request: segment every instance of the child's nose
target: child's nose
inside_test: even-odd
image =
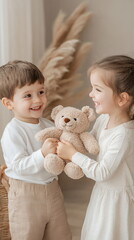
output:
[[[90,93],[89,91],[89,97],[91,97],[92,99],[93,95],[93,89]]]
[[[37,95],[35,95],[33,99],[35,103],[36,102],[40,102],[40,97]]]

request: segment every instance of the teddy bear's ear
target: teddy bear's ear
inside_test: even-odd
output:
[[[63,108],[63,106],[61,105],[59,105],[57,106],[52,109],[51,116],[52,119],[55,120],[55,118],[58,112],[62,110]]]
[[[81,109],[83,113],[85,113],[90,121],[92,121],[96,118],[95,114],[94,109],[93,109],[88,106],[83,106],[85,107],[81,107],[83,108]]]

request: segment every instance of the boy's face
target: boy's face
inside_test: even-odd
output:
[[[14,95],[13,100],[9,100],[10,102],[10,106],[7,108],[13,111],[15,117],[20,120],[23,121],[30,123],[37,123],[39,122],[39,118],[42,117],[43,111],[45,109],[47,101],[44,85],[45,84],[40,84],[39,82],[35,82],[34,84],[23,86],[25,87],[20,88],[16,88],[15,91]]]

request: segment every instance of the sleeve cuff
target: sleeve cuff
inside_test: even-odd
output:
[[[76,152],[72,157],[72,162],[73,162],[82,168],[84,164],[87,160],[88,159],[89,161],[90,158],[85,155],[80,153],[81,152]]]

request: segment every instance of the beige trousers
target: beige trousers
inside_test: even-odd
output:
[[[10,186],[8,197],[9,205],[8,203],[9,211],[9,221],[11,236],[12,240],[72,240],[70,229],[68,224],[64,205],[64,201],[62,193],[58,183],[56,180],[49,184],[43,185],[34,184],[12,179],[9,180]]]

